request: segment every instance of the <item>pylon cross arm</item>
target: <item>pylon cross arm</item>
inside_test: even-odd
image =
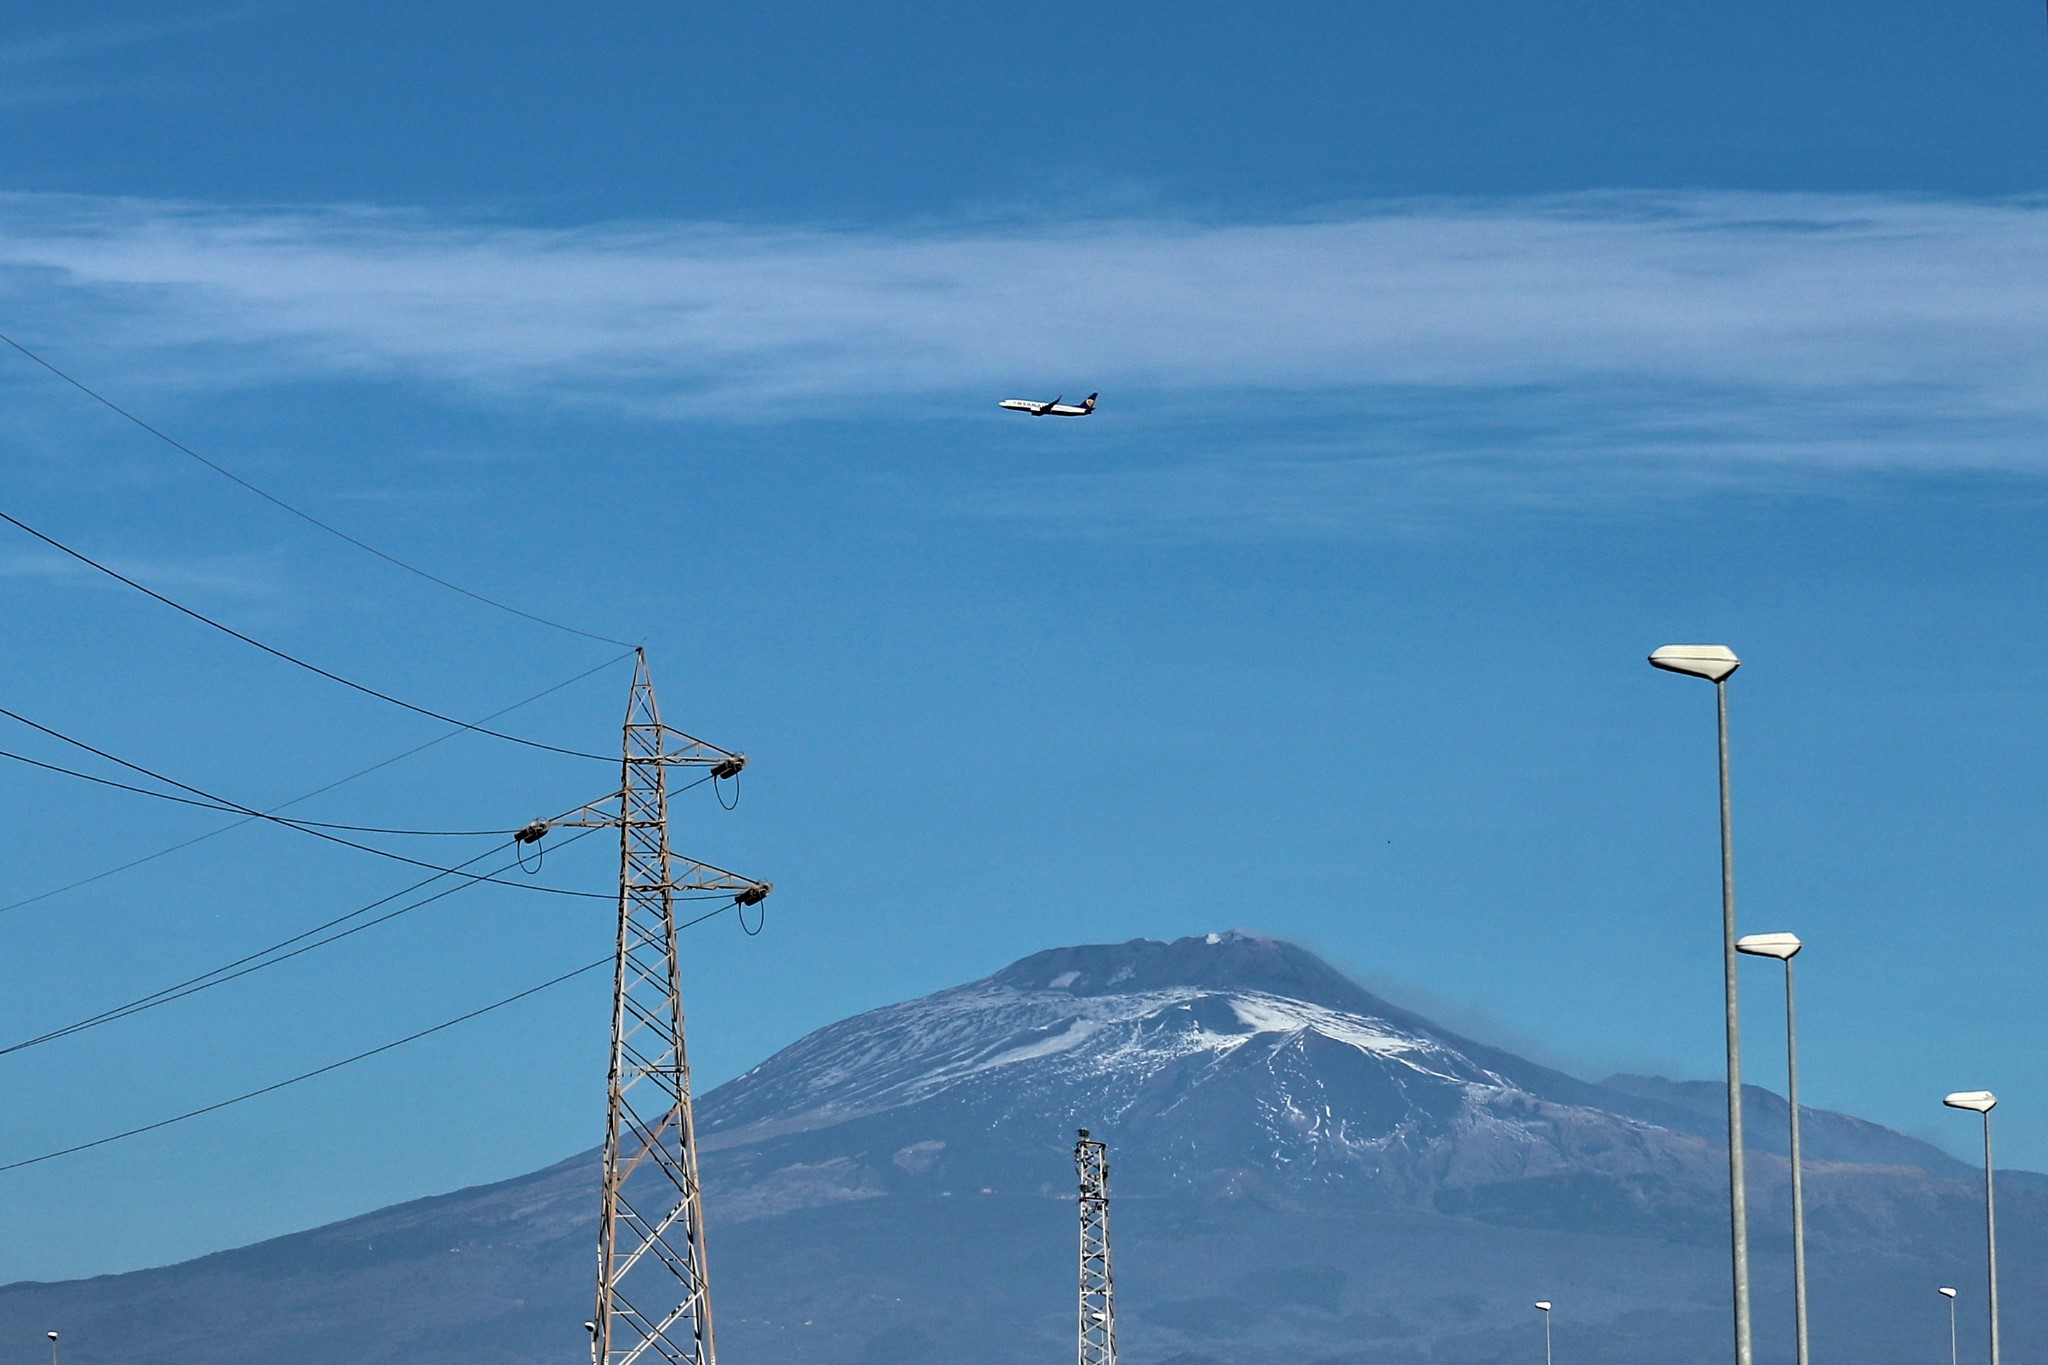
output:
[[[648,737],[652,742],[644,744],[640,752],[627,754],[627,763],[709,766],[717,777],[728,778],[737,776],[748,763],[747,755],[727,750],[681,731],[655,722]]]
[[[731,892],[744,904],[757,904],[769,894],[773,884],[755,879],[699,861],[678,857],[672,860],[674,869],[666,889],[674,891],[712,891]]]

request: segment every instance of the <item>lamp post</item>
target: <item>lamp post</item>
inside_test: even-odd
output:
[[[1724,645],[1668,645],[1653,651],[1648,660],[1655,668],[1710,680],[1715,686],[1718,734],[1727,1088],[1735,1365],[1753,1365],[1750,1301],[1737,980],[1737,968],[1727,712],[1725,681],[1741,664],[1736,655]]]
[[[45,1334],[50,1343],[52,1365],[58,1365],[58,1345],[59,1333],[52,1329]]]
[[[1999,1365],[2000,1357],[1994,1186],[1991,1135],[1991,1111],[1997,1104],[1996,1096],[1990,1091],[1952,1092],[1942,1102],[1949,1107],[1981,1113],[1984,1134],[1990,1365]]]
[[[1541,1311],[1544,1328],[1545,1350],[1545,1365],[1552,1365],[1551,1317],[1552,1305],[1551,1301],[1536,1301],[1534,1307]]]
[[[1957,1365],[1956,1299],[1958,1292],[1955,1288],[1943,1286],[1937,1292],[1947,1300],[1951,1331],[1951,1365]]]
[[[1780,959],[1784,965],[1788,1066],[1788,1102],[1790,1110],[1789,1160],[1793,1227],[1794,1293],[1797,1365],[1808,1365],[1807,1289],[1800,1124],[1797,1071],[1796,1028],[1793,959],[1803,946],[1793,933],[1778,933],[1743,936],[1736,943],[1738,953]]]

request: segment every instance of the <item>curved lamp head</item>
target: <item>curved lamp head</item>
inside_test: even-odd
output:
[[[1535,1301],[1534,1307],[1548,1314],[1552,1309],[1552,1303],[1549,1301]]]
[[[1788,933],[1771,933],[1745,936],[1738,939],[1735,946],[1739,953],[1788,960],[1799,952],[1803,945],[1795,935]]]
[[[1940,1287],[1937,1292],[1942,1296],[1953,1301],[1957,1296],[1958,1292],[1954,1287]]]
[[[1943,1099],[1944,1106],[1988,1114],[1995,1106],[1997,1102],[1996,1096],[1990,1091],[1953,1092]]]
[[[1741,664],[1737,657],[1726,645],[1667,645],[1657,649],[1647,658],[1651,665],[1659,669],[1703,678],[1718,684],[1731,675]]]
[[[45,1333],[48,1339],[53,1342],[59,1340],[59,1332],[52,1330]]]

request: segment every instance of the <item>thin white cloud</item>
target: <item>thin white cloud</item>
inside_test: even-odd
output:
[[[105,76],[52,79],[51,71],[89,72],[94,60],[128,49],[160,44],[165,40],[214,29],[259,13],[258,7],[245,5],[209,11],[198,11],[144,21],[79,25],[63,23],[67,17],[58,6],[38,17],[57,19],[58,26],[39,34],[25,34],[26,25],[17,23],[7,38],[0,41],[0,72],[6,79],[0,86],[0,108],[84,103],[101,99],[167,95],[182,88],[160,69],[140,77],[130,69],[117,78]]]
[[[182,384],[382,375],[486,400],[603,403],[669,416],[811,416],[819,404],[864,411],[924,396],[955,411],[1015,392],[1102,389],[1114,413],[1160,423],[1188,410],[1247,419],[1324,407],[1374,413],[1390,465],[1451,453],[1471,470],[1496,457],[1654,465],[1792,463],[1808,469],[1972,468],[2048,473],[2048,202],[1707,193],[1686,195],[1594,194],[1510,202],[1387,204],[1315,221],[1243,225],[1120,219],[908,231],[829,231],[642,222],[557,230],[362,208],[248,210],[43,196],[0,197],[0,309],[67,356],[116,349]],[[1307,468],[1303,498],[1339,463],[1290,445],[1274,457]],[[1221,488],[1242,473],[1219,466],[1204,476]]]
[[[274,605],[286,594],[277,565],[268,558],[246,555],[215,555],[184,559],[117,557],[106,562],[119,572],[168,592],[195,593],[212,598],[228,598]],[[28,550],[0,553],[0,580],[23,580],[117,593],[130,591],[75,560],[53,551]]]
[[[0,40],[0,69],[32,68],[79,61],[109,52],[159,42],[164,39],[211,30],[261,12],[261,6],[245,4],[140,21],[94,24],[65,24],[62,8],[47,9],[41,17],[58,19],[58,25],[38,34],[26,33],[27,25],[19,22],[5,40]]]

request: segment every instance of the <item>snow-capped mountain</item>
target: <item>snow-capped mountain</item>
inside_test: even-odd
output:
[[[759,1181],[788,1164],[817,1189],[822,1162],[838,1162],[847,1193],[947,1183],[1010,1190],[1063,1182],[1063,1146],[1082,1125],[1110,1137],[1124,1189],[1155,1194],[1171,1189],[1353,1197],[1390,1207],[1469,1206],[1497,1186],[1547,1178],[1606,1183],[1610,1199],[1690,1217],[1710,1203],[1722,1167],[1713,1113],[1651,1090],[1593,1086],[1451,1033],[1368,992],[1294,944],[1234,934],[1051,950],[1025,959],[986,979],[857,1016],[814,1033],[719,1090],[703,1113],[707,1150],[733,1152]],[[1890,1134],[1902,1165],[1960,1165],[1924,1146]]]
[[[714,1126],[738,1139],[834,1124],[947,1096],[952,1103],[995,1108],[1018,1119],[1056,1097],[1091,1114],[1100,1123],[1162,1119],[1200,1101],[1206,1089],[1245,1065],[1271,1072],[1287,1050],[1329,1044],[1348,1050],[1419,1094],[1476,1087],[1506,1091],[1514,1085],[1435,1038],[1395,1023],[1367,999],[1328,1004],[1303,994],[1242,984],[1174,982],[1150,958],[1177,955],[1182,945],[1126,944],[1113,949],[1056,951],[1031,957],[988,979],[861,1015],[811,1035],[721,1090]],[[1291,955],[1294,949],[1234,935],[1210,935],[1203,946],[1236,956]],[[1293,1134],[1317,1115],[1305,1110],[1285,1124]]]
[[[1073,1130],[1086,1126],[1112,1143],[1121,1347],[1133,1365],[1217,1365],[1233,1359],[1479,1365],[1526,1355],[1532,1297],[1558,1303],[1560,1339],[1582,1365],[1725,1358],[1726,1174],[1719,1086],[1636,1076],[1590,1084],[1454,1033],[1372,994],[1297,946],[1241,934],[1039,952],[986,978],[821,1028],[699,1101],[719,1347],[734,1365],[935,1365],[969,1354],[991,1365],[1041,1365],[1073,1351]],[[407,1205],[158,1271],[0,1290],[0,1339],[38,1340],[46,1322],[64,1322],[67,1356],[118,1365],[292,1360],[304,1365],[404,1359],[412,1365],[530,1365],[582,1358],[596,1212],[597,1162],[587,1153],[530,1176]],[[1968,1286],[1981,1253],[1981,1190],[1969,1167],[1922,1143],[1848,1116],[1807,1114],[1815,1349],[1877,1365],[1914,1365],[1939,1355],[1946,1321],[1906,1308],[1941,1283]],[[1759,1362],[1787,1359],[1783,1102],[1759,1090],[1750,1097]],[[2048,1330],[2038,1283],[2048,1275],[2048,1194],[2040,1177],[2000,1174],[2007,1341]]]

